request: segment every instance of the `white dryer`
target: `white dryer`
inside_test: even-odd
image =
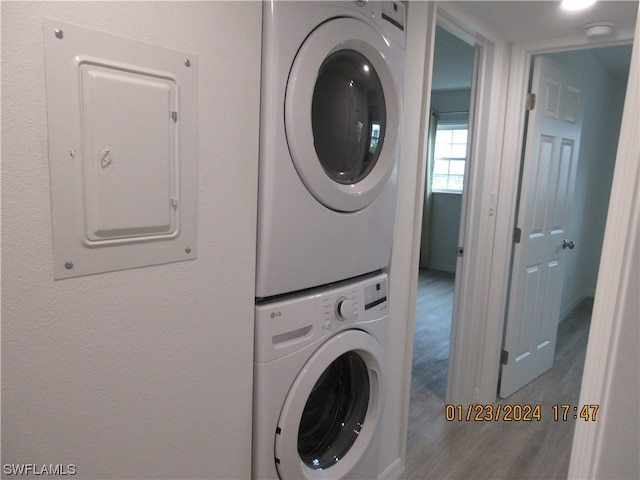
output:
[[[272,1],[264,3],[262,73],[257,266],[256,297],[263,298],[317,286],[375,271],[389,265],[391,251],[395,211],[405,45],[405,6],[399,1],[353,1],[305,2]]]
[[[256,308],[252,474],[253,479],[373,479],[378,475],[381,424],[385,395],[385,355],[387,339],[387,274],[373,274],[358,279],[259,304]]]

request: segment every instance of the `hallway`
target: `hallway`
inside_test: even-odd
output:
[[[566,422],[554,420],[553,405],[568,404],[575,407],[578,401],[593,299],[584,300],[559,326],[555,362],[553,368],[506,400],[501,399],[493,405],[540,405],[541,420],[504,422],[502,413],[499,421],[446,421],[444,397],[446,386],[451,310],[454,286],[454,274],[421,270],[418,288],[406,464],[402,479],[433,479],[448,478],[471,479],[499,479],[566,478],[568,470],[574,426],[581,419],[573,420],[573,411]]]

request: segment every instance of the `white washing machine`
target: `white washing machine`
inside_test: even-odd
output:
[[[252,474],[253,479],[374,479],[378,472],[382,413],[385,399],[385,357],[387,338],[388,285],[386,274],[373,274],[354,280],[259,304],[256,308]]]
[[[375,271],[389,265],[393,234],[397,186],[396,173],[399,144],[405,47],[405,6],[399,1],[344,1],[308,2],[273,1],[264,3],[262,73],[258,236],[256,297],[263,298],[317,286]]]

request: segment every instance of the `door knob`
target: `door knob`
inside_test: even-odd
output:
[[[562,248],[564,249],[568,248],[570,249],[574,249],[575,245],[575,242],[573,241],[569,241],[566,239],[564,239],[562,244]]]

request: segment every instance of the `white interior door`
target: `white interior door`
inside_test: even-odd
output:
[[[579,77],[564,66],[543,57],[536,57],[533,69],[532,92],[536,94],[536,105],[529,114],[523,163],[517,219],[517,226],[520,230],[520,241],[514,244],[508,311],[506,323],[500,396],[507,397],[552,367],[554,358],[565,258],[574,246],[567,237],[567,225],[570,218],[570,207],[575,179],[582,123],[582,91]]]

